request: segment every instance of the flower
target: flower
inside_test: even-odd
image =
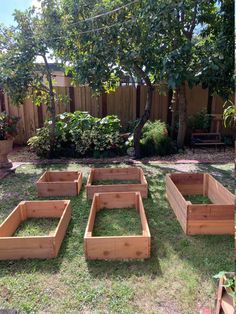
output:
[[[3,112],[4,113],[0,113],[0,140],[6,140],[15,137],[17,134],[17,124],[20,118],[15,116],[8,115],[7,113]]]

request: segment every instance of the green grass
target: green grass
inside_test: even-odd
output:
[[[141,235],[142,231],[139,214],[135,208],[108,209],[105,208],[100,210],[96,215],[94,227],[93,232],[93,236],[115,236],[136,235]]]
[[[206,196],[200,195],[188,195],[190,196],[185,196],[185,198],[186,200],[191,202],[193,204],[212,204],[211,200]]]
[[[106,185],[123,184],[140,184],[140,181],[136,180],[96,180],[91,184],[96,185]]]
[[[214,304],[216,282],[212,277],[220,271],[234,271],[234,243],[233,236],[185,236],[165,196],[165,177],[167,173],[178,171],[209,172],[233,192],[234,191],[233,164],[219,165],[206,165],[200,164],[184,165],[164,164],[160,165],[142,164],[148,182],[149,192],[148,198],[144,200],[144,206],[152,237],[151,242],[151,258],[145,261],[86,261],[84,257],[83,239],[91,204],[86,198],[86,192],[83,186],[79,197],[70,197],[72,208],[72,218],[69,226],[58,257],[50,260],[0,261],[0,309],[16,309],[23,313],[115,313],[196,314],[200,312],[199,308]],[[35,182],[45,170],[82,170],[84,184],[86,180],[91,167],[77,164],[66,164],[46,166],[22,166],[13,174],[0,181],[0,224],[21,200],[38,200]]]
[[[54,232],[58,224],[59,220],[60,219],[55,219],[49,218],[51,219],[39,218],[30,218],[21,223],[14,234],[14,236],[22,237],[27,236],[39,236],[48,235]]]

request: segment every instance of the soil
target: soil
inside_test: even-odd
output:
[[[221,152],[215,150],[215,148],[206,148],[196,149],[194,153],[188,148],[182,153],[166,156],[157,156],[136,160],[128,156],[119,156],[111,158],[84,158],[76,159],[68,158],[52,159],[48,160],[39,158],[36,154],[30,151],[28,147],[15,147],[13,151],[9,155],[9,159],[14,163],[63,163],[74,162],[78,163],[87,164],[117,163],[121,163],[123,162],[132,164],[141,163],[173,163],[171,162],[178,163],[227,163],[234,162],[235,155],[234,154],[234,147],[227,147],[225,152],[221,151]],[[0,174],[1,177],[1,171]]]

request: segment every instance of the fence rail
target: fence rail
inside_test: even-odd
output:
[[[72,112],[76,110],[87,111],[92,115],[100,117],[110,114],[118,115],[121,120],[122,125],[126,125],[128,121],[139,118],[143,114],[146,100],[147,87],[143,85],[136,86],[120,86],[116,91],[109,94],[104,94],[100,96],[93,96],[91,89],[87,86],[69,87],[57,87],[56,90],[58,93],[62,93],[70,97],[70,102],[67,104],[58,104],[57,109],[57,113],[62,113],[66,111]],[[7,113],[20,117],[19,128],[19,133],[16,139],[16,143],[21,144],[25,144],[29,138],[35,134],[37,128],[41,127],[48,116],[47,107],[44,105],[34,106],[32,99],[27,99],[23,105],[16,107],[11,104],[9,97],[0,95],[0,111],[5,109]],[[170,110],[170,99],[167,89],[165,95],[160,94],[157,86],[154,91],[153,104],[151,114],[151,120],[159,119],[165,122],[169,122]],[[188,116],[207,108],[208,96],[208,90],[197,86],[192,89],[187,88],[186,93],[188,108]],[[219,96],[214,96],[212,104],[212,114],[222,114],[223,110],[223,101]],[[221,127],[221,132],[232,134],[232,130]]]

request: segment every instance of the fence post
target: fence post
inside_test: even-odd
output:
[[[102,93],[102,117],[108,116],[107,115],[107,93]]]
[[[4,94],[3,90],[0,89],[0,112],[2,112],[6,110],[5,105],[5,101]]]
[[[70,106],[70,112],[72,112],[72,114],[75,110],[75,98],[74,87],[71,87],[70,85],[69,90]]]
[[[140,103],[141,91],[141,87],[138,83],[136,90],[136,119],[139,119],[140,117]]]

